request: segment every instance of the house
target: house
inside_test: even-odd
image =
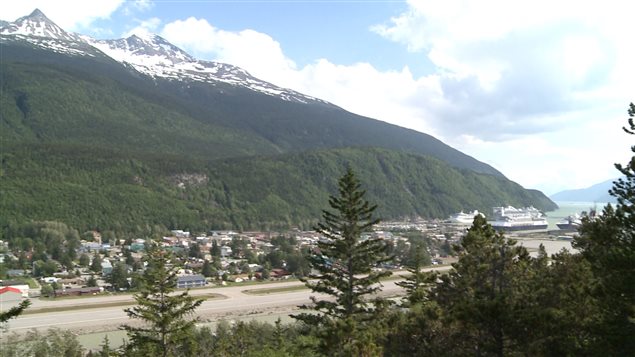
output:
[[[185,288],[200,287],[204,286],[208,283],[207,282],[204,276],[199,274],[195,275],[191,275],[181,276],[177,278],[177,288]]]
[[[231,255],[232,254],[232,250],[231,247],[227,246],[222,246],[220,247],[221,255],[222,257],[226,257]]]
[[[129,246],[130,251],[134,252],[138,252],[146,250],[145,249],[145,242],[134,242]]]
[[[3,284],[3,288],[10,287],[14,289],[17,289],[21,293],[24,298],[28,297],[29,291],[29,286],[21,282],[13,282],[10,284]]]
[[[83,288],[73,288],[59,289],[55,290],[55,296],[76,296],[91,295],[95,295],[103,292],[103,288],[99,287],[85,287]]]
[[[109,275],[112,273],[113,269],[112,263],[107,259],[104,259],[102,262],[102,275]]]
[[[22,292],[18,289],[14,287],[6,287],[0,288],[0,311],[8,310],[12,307],[16,306],[23,298]]]
[[[0,287],[11,286],[16,285],[20,285],[24,283],[22,281],[14,280],[0,280]]]
[[[181,230],[173,230],[171,231],[176,237],[181,238],[189,238],[190,234],[190,232]]]
[[[101,250],[101,244],[97,242],[83,242],[79,250],[81,251],[79,252],[86,252],[97,251]]]
[[[55,283],[60,279],[56,277],[42,277],[41,280],[42,282],[50,284]]]
[[[27,271],[22,269],[9,269],[11,270],[7,270],[7,276],[12,277],[16,277],[23,276],[27,274]]]
[[[272,269],[270,273],[271,278],[287,278],[291,275],[287,270],[283,269]]]

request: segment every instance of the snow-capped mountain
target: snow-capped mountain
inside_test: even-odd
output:
[[[0,40],[4,41],[13,40],[17,40],[27,42],[34,46],[51,50],[58,53],[62,53],[71,55],[92,56],[97,55],[99,51],[84,41],[79,35],[65,31],[45,16],[40,10],[36,9],[30,15],[22,17],[13,22],[4,22],[0,23]]]
[[[33,45],[60,53],[87,56],[95,56],[97,52],[102,53],[123,64],[127,64],[139,72],[151,77],[175,80],[204,82],[213,85],[220,82],[243,87],[262,93],[280,98],[284,100],[305,103],[328,103],[321,100],[292,90],[279,87],[251,76],[247,71],[232,65],[209,61],[198,60],[158,35],[141,36],[137,35],[115,40],[99,40],[65,31],[45,16],[41,11],[36,9],[29,15],[0,27],[0,40],[17,40],[29,42]]]
[[[31,36],[50,38],[69,41],[81,41],[80,37],[74,33],[70,33],[65,31],[45,16],[40,10],[36,9],[30,15],[19,18],[15,22],[9,23],[0,30],[0,34],[7,34]]]

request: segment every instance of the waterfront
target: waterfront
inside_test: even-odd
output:
[[[556,204],[560,207],[553,211],[545,212],[549,224],[548,226],[548,230],[558,230],[557,223],[561,221],[567,217],[576,213],[580,213],[583,211],[589,212],[592,209],[596,209],[597,212],[601,212],[602,208],[606,205],[606,203],[596,202],[567,202],[557,201]]]

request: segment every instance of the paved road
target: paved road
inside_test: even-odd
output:
[[[46,312],[23,315],[9,322],[8,327],[9,331],[22,332],[30,329],[56,327],[73,330],[80,333],[103,330],[115,330],[120,325],[131,322],[121,306],[111,307],[87,308],[87,305],[106,303],[133,301],[131,296],[100,296],[90,298],[47,301],[34,300],[31,308],[33,312],[42,308],[75,306],[74,310],[59,312]],[[191,290],[191,295],[195,296],[213,293],[222,295],[222,299],[213,299],[205,301],[195,312],[202,320],[261,313],[268,310],[290,310],[299,305],[310,302],[309,297],[315,294],[307,290],[290,291],[264,295],[244,294],[244,290],[268,289],[302,285],[301,282],[294,281],[259,285],[223,287]],[[401,288],[395,285],[395,281],[388,281],[383,283],[383,292],[387,294],[397,294],[401,293]],[[451,267],[439,267],[434,270],[447,270]]]

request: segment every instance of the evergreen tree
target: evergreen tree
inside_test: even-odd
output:
[[[6,322],[11,318],[15,318],[21,314],[22,314],[25,309],[31,304],[30,300],[27,299],[20,302],[18,305],[11,308],[5,311],[0,312],[0,325],[0,329],[2,324]]]
[[[84,253],[80,255],[79,260],[79,265],[83,267],[85,267],[89,266],[90,262],[90,257],[85,253]]]
[[[213,266],[212,265],[209,261],[210,260],[205,260],[202,267],[201,274],[206,277],[212,277],[214,274]]]
[[[92,262],[90,266],[90,270],[95,273],[101,273],[102,271],[102,261],[100,256],[99,253],[95,252]]]
[[[196,319],[187,319],[204,300],[190,297],[188,291],[175,294],[178,267],[171,263],[171,256],[169,252],[159,249],[156,244],[151,244],[146,255],[148,266],[141,278],[141,291],[134,295],[137,305],[125,310],[129,317],[146,322],[144,327],[122,326],[127,332],[130,342],[126,347],[127,353],[134,355],[178,356],[180,349],[188,345]]]
[[[441,281],[432,292],[431,298],[442,308],[446,324],[455,324],[460,327],[454,339],[455,343],[447,347],[454,349],[459,354],[467,354],[469,350],[478,355],[488,355],[503,356],[509,353],[514,343],[519,317],[525,315],[522,304],[517,304],[517,298],[521,299],[525,298],[517,294],[525,280],[525,272],[530,268],[531,260],[526,249],[505,238],[503,234],[495,231],[482,216],[476,216],[472,226],[462,241],[460,246],[455,247],[459,255],[459,261],[453,265],[453,269],[449,274],[440,276]]]
[[[220,257],[221,253],[221,250],[216,240],[213,240],[212,242],[212,246],[210,249],[210,254],[215,258]]]
[[[293,317],[311,325],[324,328],[323,343],[330,353],[337,355],[348,355],[360,353],[361,349],[373,349],[374,344],[370,342],[364,328],[382,302],[377,297],[373,302],[366,299],[381,290],[380,279],[389,275],[388,271],[375,271],[371,269],[391,258],[386,256],[386,245],[383,240],[366,235],[379,220],[372,217],[376,207],[364,199],[365,191],[360,189],[360,182],[349,167],[346,173],[339,181],[339,197],[330,196],[329,203],[334,212],[323,210],[323,222],[318,223],[316,230],[323,237],[318,243],[317,249],[309,258],[311,266],[315,271],[304,282],[313,292],[328,295],[330,299],[311,298],[313,305],[304,305],[300,308],[314,310],[317,314],[302,313]]]
[[[410,306],[427,301],[428,291],[432,285],[437,281],[437,274],[434,272],[424,272],[422,269],[426,262],[430,260],[426,248],[425,243],[421,241],[411,243],[410,254],[406,267],[410,275],[406,277],[404,281],[399,282],[396,284],[406,290],[406,300],[404,304],[406,306]]]
[[[596,353],[603,353],[609,355],[630,355],[635,350],[635,161],[634,154],[626,165],[616,164],[616,168],[625,176],[615,181],[610,193],[618,199],[615,209],[610,205],[605,208],[602,215],[596,219],[586,218],[580,230],[580,235],[574,241],[574,246],[579,249],[591,265],[598,286],[594,293],[601,303],[602,317],[596,329]],[[630,102],[629,111],[628,127],[623,130],[630,135],[635,135],[635,105]],[[635,145],[630,150],[635,153]]]
[[[109,335],[105,335],[102,343],[100,346],[101,348],[98,355],[100,357],[109,357],[114,354],[112,353],[114,352],[110,346],[110,342],[108,336]]]
[[[126,264],[122,262],[115,263],[115,265],[108,279],[110,283],[115,291],[125,290],[125,289],[129,288],[128,277],[129,277],[128,270]]]

